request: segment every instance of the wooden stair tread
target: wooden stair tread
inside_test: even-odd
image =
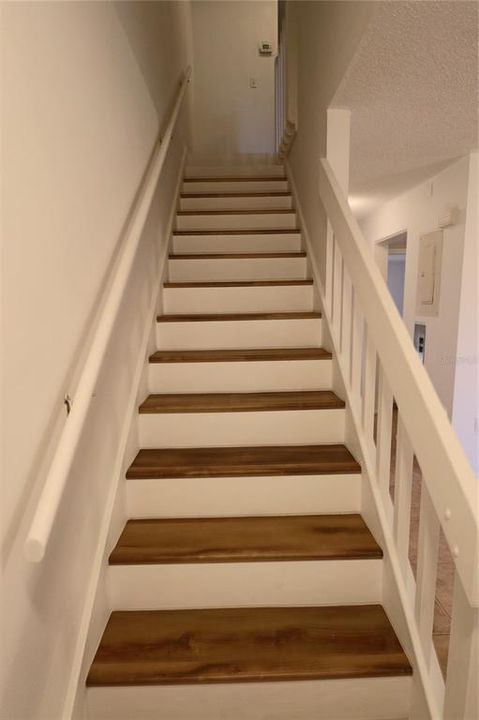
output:
[[[378,677],[411,675],[411,667],[381,605],[357,606],[248,608],[147,611],[118,611],[111,614],[87,678],[87,686],[182,684]]]
[[[340,409],[345,407],[345,403],[333,391],[288,391],[282,392],[224,393],[182,393],[150,394],[140,406],[139,412],[143,414],[168,413],[252,412],[267,411]]]
[[[274,197],[292,197],[291,192],[289,191],[262,191],[260,192],[250,192],[246,193],[236,192],[216,192],[194,193],[182,193],[180,197],[186,199],[193,198],[197,199],[202,198],[236,198]]]
[[[266,348],[264,349],[227,349],[193,350],[165,350],[157,351],[149,357],[149,363],[186,363],[209,362],[236,362],[259,361],[325,360],[332,359],[332,354],[322,348]]]
[[[297,210],[293,209],[276,208],[278,209],[266,208],[256,208],[254,209],[231,209],[209,210],[178,210],[176,214],[179,216],[206,215],[244,215],[267,214],[295,214]]]
[[[254,235],[258,234],[262,235],[269,234],[288,234],[301,232],[299,228],[283,228],[271,229],[272,228],[253,229],[216,229],[202,230],[198,229],[190,230],[173,230],[173,237],[177,236],[192,235],[204,236],[211,235]]]
[[[267,280],[245,281],[216,281],[188,282],[170,282],[168,281],[164,283],[164,288],[191,288],[220,287],[252,287],[275,286],[291,286],[304,285],[308,286],[313,285],[313,279],[291,279],[289,280]]]
[[[128,469],[126,478],[133,479],[228,477],[345,474],[356,474],[361,472],[361,467],[346,447],[341,444],[325,445],[263,446],[239,447],[214,447],[141,449]]]
[[[297,258],[304,258],[307,256],[306,252],[294,252],[274,253],[270,252],[258,253],[247,253],[236,252],[232,253],[202,253],[180,254],[169,254],[169,260],[199,260],[222,259],[234,260],[235,259],[271,259],[282,258],[286,259]]]
[[[289,312],[267,313],[238,313],[190,314],[166,314],[157,316],[157,322],[187,322],[196,321],[200,322],[223,321],[239,321],[262,320],[289,320],[312,319],[320,319],[322,316],[320,312],[308,311],[303,312]]]
[[[109,559],[111,565],[132,564],[277,561],[357,559],[382,558],[382,551],[359,514],[334,515],[259,517],[194,518],[178,519],[145,519],[128,521]]]
[[[275,181],[283,181],[287,180],[287,176],[275,176],[241,176],[237,177],[233,176],[215,176],[210,177],[206,176],[198,177],[185,177],[183,180],[184,183],[195,182],[219,182],[223,181],[228,182],[252,182]]]

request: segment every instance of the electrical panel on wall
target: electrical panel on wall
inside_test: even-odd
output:
[[[439,302],[442,256],[442,251],[443,233],[441,229],[427,234],[421,237],[419,243],[418,270],[417,282],[416,311],[417,315],[437,316],[439,311]]]

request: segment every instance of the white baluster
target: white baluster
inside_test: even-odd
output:
[[[431,501],[424,477],[423,478],[421,493],[421,499],[418,544],[417,581],[415,610],[420,638],[426,662],[430,661],[432,646],[432,636],[434,613],[439,542],[439,533],[440,527],[439,520]]]
[[[398,416],[395,477],[394,504],[394,535],[403,577],[407,582],[409,567],[409,557],[408,559],[410,524],[413,463],[413,450],[399,413]]]
[[[333,314],[332,318],[333,322],[333,326],[337,339],[339,340],[341,336],[342,312],[342,284],[343,262],[338,243],[335,241],[334,248],[333,271]]]
[[[367,333],[366,341],[365,356],[364,378],[363,389],[362,423],[369,449],[373,456],[375,455],[374,434],[375,401],[376,391],[376,377],[377,357],[374,345],[371,336]]]
[[[332,316],[333,290],[333,278],[334,256],[334,250],[335,240],[331,225],[328,219],[326,238],[326,259],[325,286],[325,300],[326,308],[323,308],[326,312],[330,320]]]
[[[286,128],[286,52],[284,44],[284,32],[283,30],[281,45],[282,45],[281,58],[281,84],[283,91],[281,95],[283,103],[283,139]]]
[[[364,317],[361,309],[358,303],[356,294],[354,292],[353,297],[352,324],[352,341],[351,364],[351,387],[354,401],[360,411],[361,408],[361,391],[363,363],[363,345],[364,323]]]
[[[281,48],[279,59],[279,102],[280,106],[279,111],[280,143],[280,147],[283,139],[284,129],[284,100],[283,77],[283,53]]]
[[[280,122],[279,117],[279,107],[280,109],[279,100],[279,56],[277,56],[275,60],[275,98],[276,120],[275,126],[276,144],[276,150],[279,154],[280,144],[280,130],[279,126]]]
[[[350,378],[351,366],[352,323],[352,301],[353,293],[350,277],[343,262],[343,287],[342,310],[343,315],[342,324],[341,340],[340,344],[346,377]]]
[[[282,140],[285,136],[286,120],[286,79],[285,68],[286,60],[285,56],[284,37],[284,32],[283,30],[281,43],[282,47],[281,54],[281,86],[282,90],[281,94],[282,108]]]
[[[277,91],[278,113],[277,119],[278,123],[278,146],[281,150],[282,132],[282,127],[283,123],[282,116],[282,49],[280,43],[279,53],[277,59]]]
[[[377,448],[376,459],[376,473],[380,491],[387,508],[389,505],[389,495],[391,452],[392,424],[393,397],[382,366],[380,366],[378,392],[378,411],[376,444]]]

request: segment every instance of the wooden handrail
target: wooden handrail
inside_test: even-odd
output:
[[[174,106],[165,131],[155,144],[141,188],[134,205],[124,236],[118,260],[114,267],[107,298],[102,308],[90,348],[83,367],[71,408],[54,454],[24,546],[24,552],[28,561],[37,562],[42,560],[55,520],[60,502],[64,492],[75,451],[79,442],[96,383],[124,293],[156,188],[166,157],[191,73],[192,68],[188,67],[183,77]]]
[[[354,216],[328,161],[322,158],[320,165],[320,196],[357,296],[364,312],[370,334],[392,393],[400,409],[401,417],[422,470],[434,509],[454,558],[455,565],[467,598],[472,607],[479,606],[478,579],[478,554],[477,541],[479,534],[477,511],[477,482],[461,446],[429,377],[418,357],[408,335],[407,330],[396,309]]]

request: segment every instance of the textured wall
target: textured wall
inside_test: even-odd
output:
[[[459,0],[397,0],[373,3],[377,8],[352,62],[334,96],[333,106],[350,108],[352,112],[351,139],[351,192],[366,204],[367,195],[374,204],[386,196],[394,196],[438,172],[452,159],[465,155],[477,146],[477,120],[479,73],[477,61],[478,49],[478,3]]]

